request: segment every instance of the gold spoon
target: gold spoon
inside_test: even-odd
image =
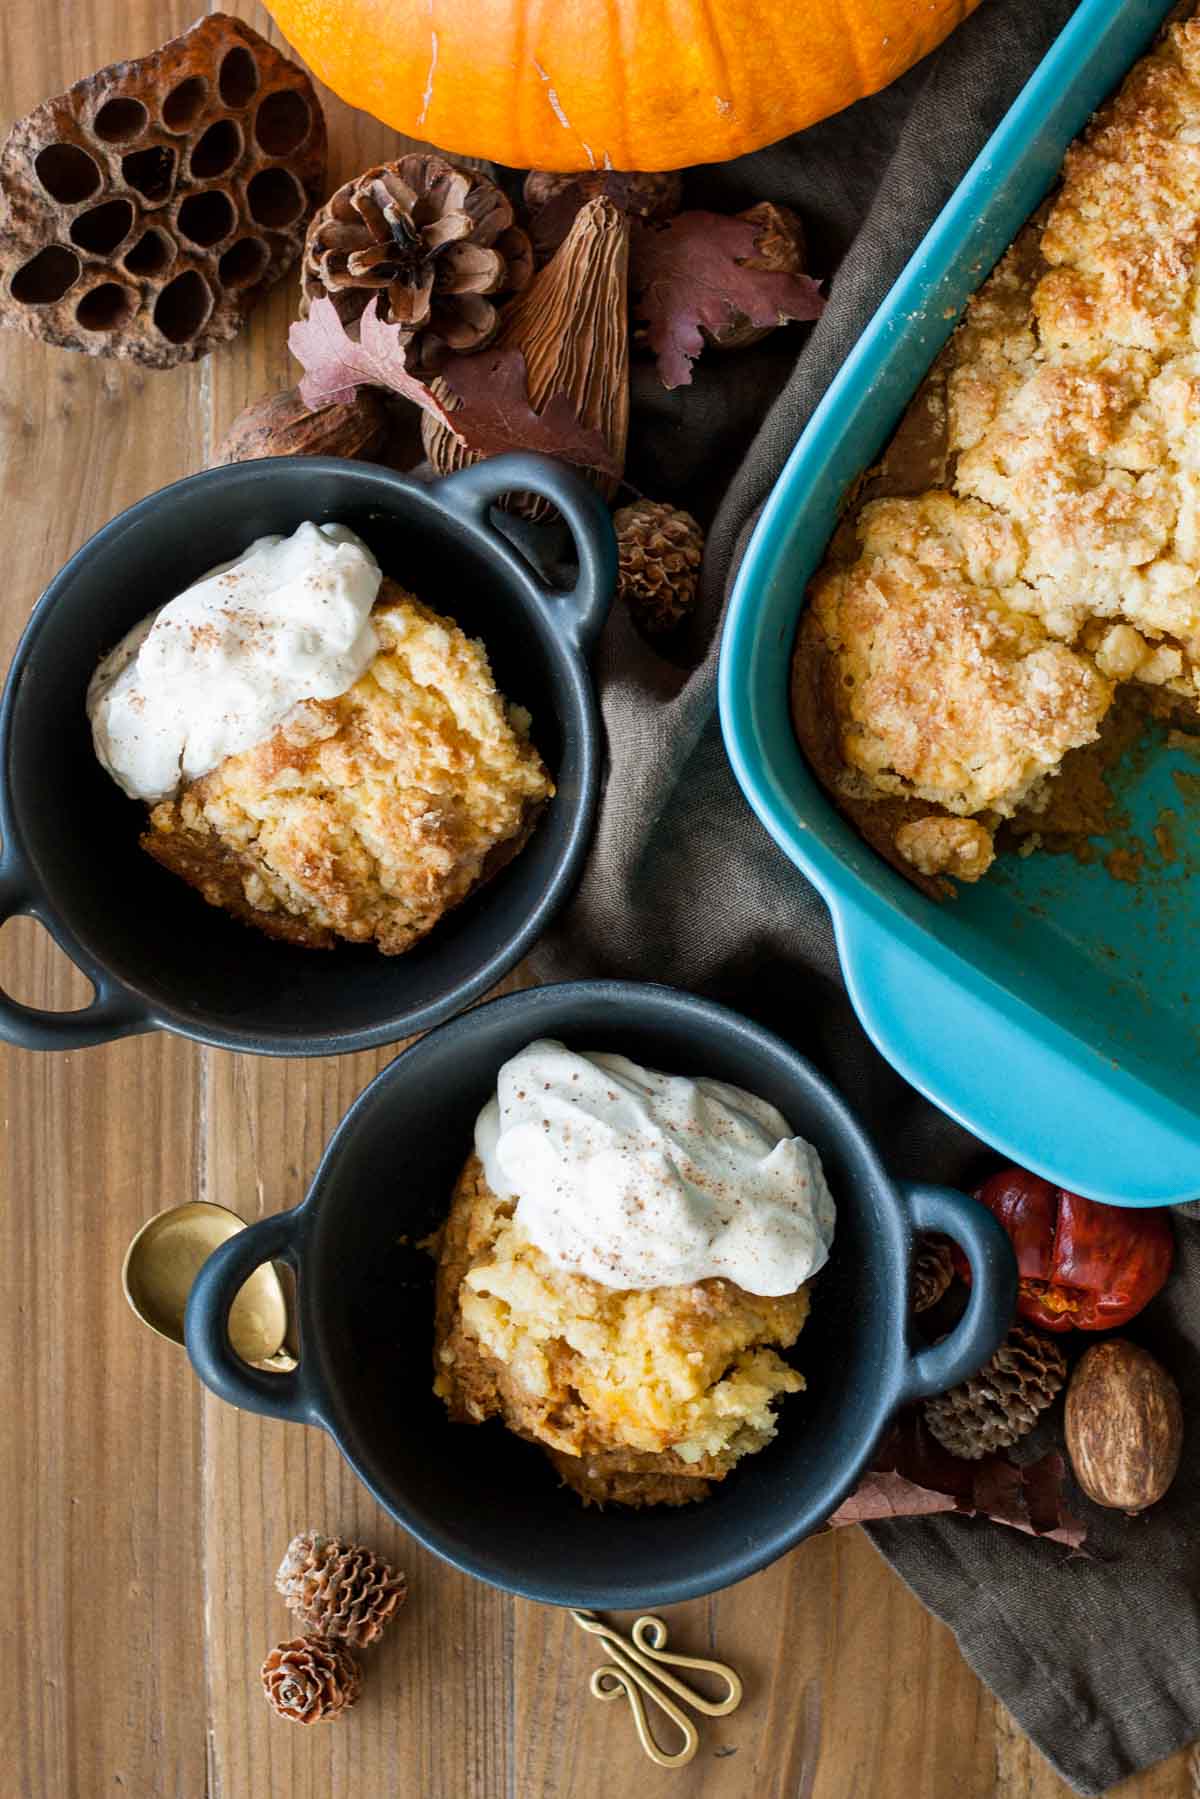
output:
[[[209,1255],[222,1243],[246,1227],[244,1220],[231,1210],[210,1202],[194,1201],[162,1211],[139,1229],[127,1249],[122,1272],[123,1291],[134,1313],[157,1334],[177,1344],[184,1344],[184,1314],[191,1285]],[[298,1363],[284,1346],[288,1328],[288,1308],[279,1278],[270,1263],[263,1263],[251,1274],[235,1298],[229,1316],[229,1338],[234,1351],[247,1363],[281,1372],[293,1370]]]

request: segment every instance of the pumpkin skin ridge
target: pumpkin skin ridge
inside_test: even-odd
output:
[[[725,160],[769,145],[878,91],[926,55],[980,3],[966,0],[806,0],[802,25],[787,0],[576,0],[568,10],[556,0],[452,0],[269,0],[269,9],[284,37],[336,95],[411,137],[431,142],[446,152],[565,173],[596,166],[666,170]]]

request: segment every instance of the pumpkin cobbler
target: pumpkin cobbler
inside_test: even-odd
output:
[[[1200,19],[1174,24],[1068,154],[1058,192],[979,290],[884,458],[860,491],[811,587],[793,666],[793,719],[811,764],[855,825],[894,865],[934,896],[987,873],[1000,838],[1067,839],[1104,828],[1098,772],[1127,729],[1130,707],[1195,726],[1200,690],[1200,173]]]
[[[564,1482],[587,1502],[678,1505],[702,1498],[742,1459],[763,1449],[777,1433],[777,1405],[806,1384],[786,1359],[809,1314],[809,1282],[828,1259],[835,1212],[817,1153],[768,1102],[719,1081],[659,1073],[618,1055],[577,1051],[549,1038],[533,1043],[501,1067],[495,1094],[476,1120],[475,1150],[460,1173],[439,1239],[434,1359],[435,1390],[456,1422],[478,1424],[492,1417],[545,1450]]]
[[[374,944],[387,955],[402,953],[522,848],[554,788],[530,736],[529,716],[498,692],[484,646],[386,578],[369,616],[379,646],[365,671],[343,694],[298,703],[270,734],[153,806],[143,844],[154,858],[197,888],[205,898],[271,935],[305,947],[330,948],[338,939]]]
[[[478,1158],[472,1155],[459,1179],[442,1239],[437,1286],[436,1389],[456,1421],[477,1423],[496,1415],[515,1433],[543,1446],[565,1483],[590,1502],[614,1501],[631,1505],[680,1504],[703,1497],[742,1457],[763,1447],[776,1433],[774,1401],[806,1385],[778,1352],[794,1345],[810,1309],[807,1288],[780,1298],[761,1297],[721,1279],[640,1291],[614,1289],[555,1267],[514,1221],[514,1201],[499,1199],[488,1185]]]

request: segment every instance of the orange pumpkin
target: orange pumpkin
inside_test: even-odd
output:
[[[979,0],[267,0],[285,37],[338,96],[406,133],[452,152],[559,171],[601,167],[661,170],[736,157],[810,124],[887,85],[938,44]]]

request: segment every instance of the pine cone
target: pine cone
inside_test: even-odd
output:
[[[947,1392],[924,1402],[925,1420],[932,1435],[955,1456],[973,1460],[1014,1443],[1032,1429],[1040,1412],[1050,1405],[1066,1378],[1065,1354],[1055,1338],[1024,1325],[1016,1325],[979,1374]]]
[[[619,555],[618,591],[628,604],[639,628],[648,636],[661,636],[677,625],[695,603],[704,539],[700,524],[687,512],[662,503],[640,500],[614,513]]]
[[[949,1243],[944,1239],[928,1235],[922,1235],[917,1238],[914,1253],[911,1282],[911,1310],[918,1314],[931,1308],[939,1302],[948,1289],[953,1278],[953,1261]]]
[[[356,1702],[361,1688],[361,1668],[346,1648],[317,1636],[302,1636],[275,1646],[262,1664],[261,1679],[270,1704],[279,1715],[297,1723],[309,1724],[337,1717]]]
[[[344,325],[353,326],[377,296],[383,295],[382,316],[411,333],[410,367],[432,367],[447,350],[463,354],[484,348],[498,329],[498,312],[491,296],[523,289],[532,274],[532,251],[526,234],[514,225],[513,208],[498,186],[478,170],[458,168],[437,155],[413,154],[371,169],[339,188],[313,219],[307,234],[302,275],[301,316],[305,316],[314,298],[331,297]]]
[[[363,1546],[305,1531],[292,1539],[276,1576],[276,1587],[305,1630],[343,1639],[363,1649],[379,1639],[388,1621],[403,1603],[407,1593],[407,1580]]]

